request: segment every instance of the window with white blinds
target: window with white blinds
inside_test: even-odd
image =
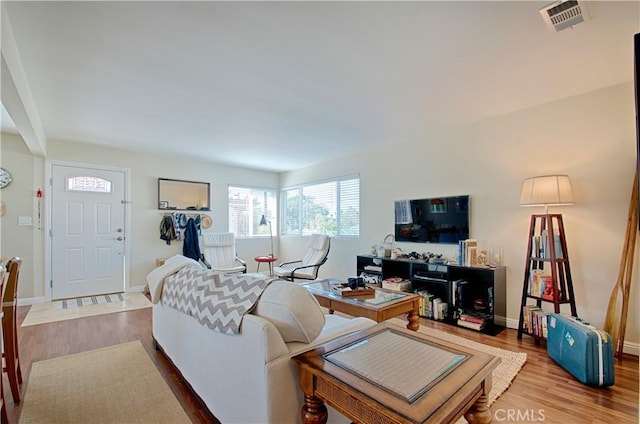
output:
[[[282,214],[282,235],[308,235],[314,233],[326,234],[333,237],[359,237],[359,177],[352,176],[339,179],[317,183],[303,185],[298,187],[281,190]]]
[[[270,221],[273,234],[277,234],[277,210],[276,189],[270,189],[232,186],[228,186],[228,193],[229,221],[229,231],[234,233],[237,238],[266,237],[270,237],[270,230],[269,225],[260,226],[261,217],[264,215],[267,221]]]

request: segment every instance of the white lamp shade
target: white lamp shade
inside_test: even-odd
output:
[[[539,176],[526,179],[523,183],[520,201],[520,206],[527,206],[574,205],[574,200],[569,177],[566,175],[550,175],[548,176]]]

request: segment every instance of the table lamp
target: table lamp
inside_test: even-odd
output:
[[[263,214],[260,221],[259,225],[262,226],[267,225],[268,223],[270,236],[271,246],[271,252],[269,256],[272,257],[273,257],[273,238],[271,225],[271,221],[266,219],[265,215]]]

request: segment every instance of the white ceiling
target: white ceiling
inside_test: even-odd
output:
[[[275,171],[294,169],[384,144],[409,141],[428,142],[428,131],[503,114],[632,80],[632,37],[640,28],[640,2],[589,2],[589,20],[563,32],[550,32],[537,11],[550,2],[306,2],[54,2],[1,1],[11,24],[29,86],[47,138],[102,144],[129,149],[177,154],[221,163]]]

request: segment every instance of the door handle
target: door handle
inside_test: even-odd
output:
[[[115,238],[115,240],[120,241],[124,240],[124,237],[120,236],[119,236]]]

